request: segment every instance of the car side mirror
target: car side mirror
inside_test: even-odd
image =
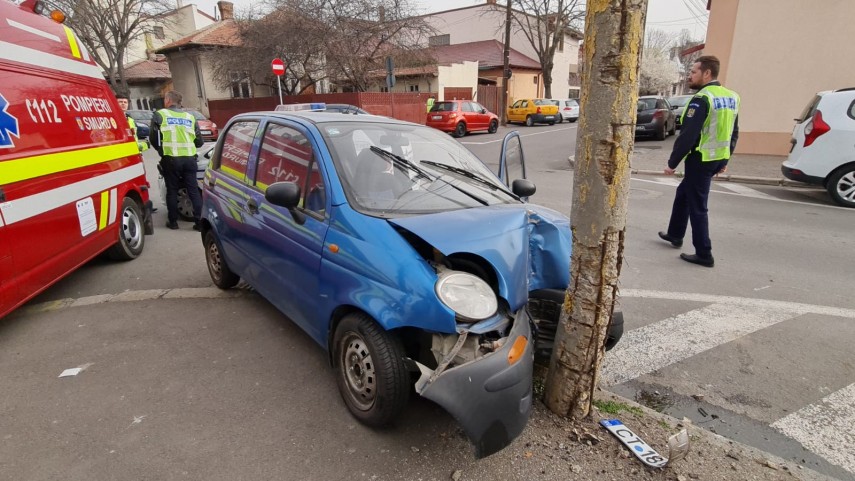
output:
[[[486,108],[482,108],[480,111],[481,114],[485,114],[487,113],[487,109]]]
[[[265,192],[265,199],[271,204],[285,208],[289,211],[294,221],[300,225],[304,224],[306,219],[304,214],[297,210],[301,196],[301,189],[295,182],[277,182],[270,185]]]
[[[512,183],[512,192],[519,197],[523,198],[528,197],[534,195],[536,191],[536,187],[534,183],[527,179],[515,179]]]

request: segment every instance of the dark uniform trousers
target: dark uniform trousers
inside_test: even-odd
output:
[[[187,189],[188,195],[192,204],[194,221],[198,224],[201,214],[201,197],[197,181],[197,158],[193,156],[182,156],[178,157],[164,156],[160,161],[167,189],[166,200],[169,224],[178,221],[178,192],[182,187]]]
[[[689,221],[691,223],[693,244],[697,255],[703,257],[710,257],[712,250],[709,235],[708,212],[708,198],[713,176],[720,172],[727,164],[727,160],[702,162],[700,153],[694,152],[685,159],[685,176],[677,188],[667,233],[673,238],[682,239],[685,235]]]

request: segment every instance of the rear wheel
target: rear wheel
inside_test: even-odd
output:
[[[213,230],[208,230],[204,235],[203,242],[205,250],[206,261],[210,276],[214,284],[221,289],[228,289],[235,286],[239,280],[239,276],[232,272],[227,265]]]
[[[456,126],[454,133],[454,136],[458,138],[462,137],[466,135],[466,126],[463,122],[459,122]]]
[[[111,259],[125,261],[135,259],[143,252],[145,237],[140,206],[135,200],[129,197],[125,197],[122,202],[118,240],[107,252],[108,255]]]
[[[830,177],[827,186],[827,190],[834,201],[838,204],[845,207],[855,208],[855,165],[850,165],[839,170]]]
[[[668,133],[668,135],[672,136],[676,134],[676,129],[677,131],[676,124],[676,120],[673,125],[672,123],[672,127],[671,129]]]
[[[560,123],[559,124],[563,123],[564,119],[562,115],[562,114],[559,113],[557,118],[556,123]]]
[[[490,123],[488,129],[488,133],[496,133],[498,129],[498,120],[493,119]]]
[[[340,393],[352,415],[366,425],[379,427],[390,423],[403,411],[408,401],[411,386],[409,373],[404,363],[404,350],[399,340],[383,329],[368,316],[362,313],[353,313],[344,317],[335,332],[333,343],[333,361]]]
[[[525,121],[525,125],[528,127],[532,126],[534,123],[533,119],[530,115],[526,117]]]
[[[667,132],[667,125],[663,123],[662,127],[661,128],[656,134],[656,139],[659,140],[665,140]]]

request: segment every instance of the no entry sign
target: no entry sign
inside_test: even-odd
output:
[[[271,63],[272,70],[274,74],[278,76],[282,76],[285,72],[285,65],[282,60],[278,58],[274,58]]]

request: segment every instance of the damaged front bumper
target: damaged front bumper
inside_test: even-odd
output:
[[[522,432],[528,420],[532,407],[533,347],[531,320],[526,308],[522,308],[516,313],[514,323],[503,345],[491,354],[464,364],[444,369],[442,363],[435,371],[417,362],[421,375],[416,384],[416,390],[420,395],[437,403],[449,412],[462,427],[473,444],[477,458],[486,457],[506,447]],[[525,338],[525,346],[521,354],[512,351],[520,337]],[[517,360],[512,362],[511,355]]]

